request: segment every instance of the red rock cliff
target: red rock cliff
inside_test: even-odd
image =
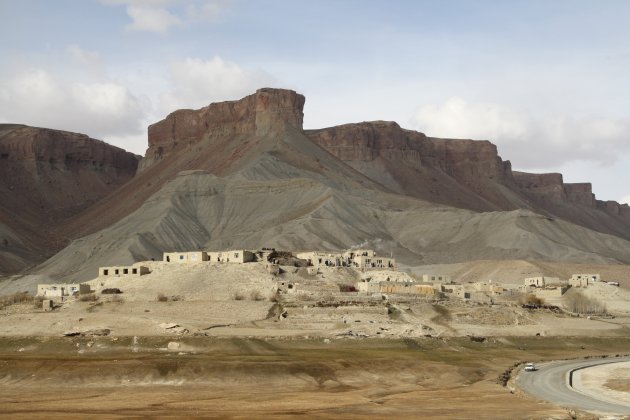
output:
[[[525,192],[540,199],[546,200],[557,201],[557,202],[567,200],[567,195],[565,191],[562,174],[558,173],[552,173],[536,174],[514,171],[513,172],[513,178],[518,187]]]
[[[129,178],[134,175],[138,165],[139,157],[102,141],[93,139],[83,134],[49,129],[7,124],[0,124],[0,158],[5,162],[21,162],[26,165],[31,165],[35,162],[43,162],[54,166],[60,170],[68,170],[80,166],[102,172],[107,172],[114,176]]]
[[[290,90],[264,88],[259,90],[254,94],[237,101],[229,101],[211,104],[198,110],[179,110],[172,113],[163,120],[149,126],[148,133],[148,140],[149,146],[141,165],[141,170],[148,167],[179,149],[189,147],[197,143],[205,137],[226,137],[240,135],[262,135],[272,130],[281,130],[288,124],[301,130],[303,122],[303,109],[305,101],[304,96]]]
[[[11,225],[11,220],[20,216],[32,216],[31,223],[52,222],[67,218],[108,194],[134,176],[138,165],[139,157],[101,141],[92,139],[85,135],[63,131],[18,125],[1,124],[0,132],[0,213],[4,209],[5,222]]]
[[[307,130],[305,135],[343,161],[371,161],[380,156],[389,160],[404,162],[417,168],[427,165],[439,168],[453,177],[464,180],[479,176],[503,178],[506,174],[506,164],[498,157],[496,146],[487,141],[481,141],[431,138],[422,133],[403,129],[396,122],[374,121],[315,130]]]
[[[106,196],[134,177],[140,157],[82,134],[11,124],[0,124],[0,225],[6,225],[16,236],[7,239],[0,230],[0,243],[7,244],[0,259],[0,270],[9,272],[21,269],[23,263],[13,264],[10,255],[15,251],[19,255],[30,255],[27,265],[38,261],[65,246],[77,233],[73,230],[51,232],[66,221]]]

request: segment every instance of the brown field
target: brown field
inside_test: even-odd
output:
[[[10,418],[75,418],[98,417],[117,418],[147,416],[171,417],[272,418],[290,418],[303,415],[316,418],[569,418],[573,412],[531,398],[498,383],[498,377],[517,362],[546,360],[621,353],[629,348],[630,338],[490,338],[481,344],[466,338],[429,338],[394,340],[372,339],[358,340],[342,339],[325,342],[321,339],[267,339],[191,337],[179,340],[179,348],[167,350],[168,337],[31,338],[0,338],[0,414]],[[578,418],[591,418],[578,412]]]

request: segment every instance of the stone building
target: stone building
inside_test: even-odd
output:
[[[329,267],[351,267],[363,270],[370,269],[387,269],[396,270],[395,259],[391,258],[376,256],[375,250],[350,250],[343,252],[325,252],[317,251],[301,252],[296,254],[297,258],[308,261],[309,265],[320,267],[324,266]]]
[[[208,260],[210,262],[240,263],[254,262],[256,260],[255,255],[252,251],[244,250],[229,250],[227,251],[211,251],[207,252]]]
[[[552,284],[559,284],[560,282],[559,278],[555,277],[539,276],[534,277],[524,278],[524,285],[527,286],[542,288]]]
[[[374,255],[368,256],[362,255],[358,255],[353,258],[351,263],[353,267],[361,269],[387,269],[396,270],[396,266],[394,258],[378,257]]]
[[[139,265],[135,264],[131,266],[121,266],[99,267],[99,277],[137,277],[151,273],[147,266]]]
[[[426,274],[422,274],[421,278],[423,282],[444,283],[450,283],[451,281],[451,277],[446,275]]]
[[[336,267],[347,266],[351,263],[344,256],[342,253],[327,252],[315,251],[311,251],[307,252],[301,252],[296,254],[297,258],[307,261],[309,265],[316,267]]]
[[[191,252],[165,252],[163,255],[163,262],[174,262],[186,264],[191,264],[203,262],[209,260],[208,253],[203,251],[195,251]]]
[[[89,285],[80,283],[78,284],[65,284],[38,284],[37,289],[37,296],[52,298],[61,298],[65,297],[72,296],[76,293],[89,293],[91,289]]]
[[[569,285],[573,287],[587,287],[589,284],[600,281],[600,274],[573,274],[569,281]]]

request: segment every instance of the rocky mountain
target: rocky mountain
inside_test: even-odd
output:
[[[46,259],[67,245],[75,236],[72,231],[65,230],[60,227],[73,216],[80,213],[117,189],[135,175],[139,157],[101,141],[92,139],[82,134],[11,124],[0,124],[0,273],[14,272]]]
[[[240,100],[212,104],[199,110],[179,110],[149,127],[149,147],[136,175],[109,196],[70,218],[62,227],[81,237],[32,272],[69,281],[93,278],[98,266],[158,258],[164,250],[247,248],[270,246],[286,249],[342,249],[361,244],[395,256],[405,265],[438,264],[487,259],[523,259],[606,264],[630,263],[630,219],[627,206],[597,202],[587,184],[563,184],[561,176],[528,174],[513,171],[509,162],[501,160],[493,143],[482,141],[430,138],[421,133],[402,129],[396,123],[376,121],[308,131],[302,128],[304,97],[290,90],[262,89]]]
[[[630,206],[612,201],[596,200],[590,183],[564,183],[561,174],[535,174],[513,171],[510,162],[501,160],[495,145],[487,141],[430,138],[421,133],[403,129],[395,122],[375,121],[308,131],[304,133],[313,141],[366,176],[396,192],[429,201],[477,211],[502,211],[521,208],[564,219],[588,228],[630,239]]]

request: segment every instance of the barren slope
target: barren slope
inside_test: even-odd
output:
[[[0,274],[13,272],[43,260],[62,248],[72,239],[77,237],[73,230],[54,229],[70,217],[83,211],[133,177],[138,164],[138,157],[123,150],[81,134],[10,124],[0,124]]]
[[[176,250],[274,247],[288,249],[341,249],[362,243],[384,253],[392,252],[400,262],[413,265],[496,259],[520,259],[603,264],[630,263],[626,207],[608,203],[603,210],[586,185],[562,184],[561,177],[515,173],[498,157],[495,146],[488,142],[435,139],[404,130],[392,123],[364,123],[357,134],[353,125],[304,133],[302,125],[304,97],[292,91],[263,89],[239,101],[217,103],[198,110],[179,110],[149,128],[149,147],[138,174],[110,197],[55,228],[56,233],[68,231],[84,236],[34,271],[69,281],[94,278],[98,266],[159,258],[164,250]],[[547,203],[548,208],[570,212],[566,218],[555,216],[535,202]]]
[[[162,251],[177,250],[277,247],[283,249],[343,249],[365,242],[383,252],[393,252],[396,257],[409,264],[458,262],[479,259],[497,259],[516,258],[599,263],[630,263],[630,242],[613,236],[599,233],[559,220],[553,220],[528,211],[478,213],[454,208],[439,208],[417,200],[372,191],[355,193],[332,187],[309,177],[309,172],[302,172],[302,178],[255,181],[243,179],[243,174],[220,178],[202,171],[182,172],[174,181],[168,183],[136,211],[111,227],[77,240],[38,268],[38,272],[67,280],[86,280],[96,276],[98,266],[130,263],[137,260],[160,259]],[[251,166],[245,173],[257,169]]]

